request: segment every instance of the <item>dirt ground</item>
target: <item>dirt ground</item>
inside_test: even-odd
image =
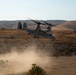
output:
[[[76,59],[75,61],[76,57],[76,33],[75,33],[72,31],[67,30],[63,31],[64,30],[59,30],[57,31],[53,30],[53,33],[56,38],[56,40],[52,42],[52,40],[51,39],[41,38],[33,38],[33,36],[29,35],[28,34],[25,30],[0,30],[0,75],[25,75],[25,73],[22,73],[26,71],[26,66],[30,65],[34,62],[38,64],[44,68],[47,72],[47,75],[76,75]],[[30,52],[30,51],[28,52],[27,50],[31,50],[31,49],[35,51]],[[15,70],[17,73],[14,73]],[[40,52],[40,54],[37,53]],[[19,71],[21,73],[18,73]],[[28,63],[29,62],[31,63]],[[22,69],[19,69],[20,68]]]
[[[57,65],[52,65],[52,69],[48,75],[76,75],[76,59],[75,61],[76,57],[76,56],[70,57],[64,57],[66,56],[62,57],[54,58],[55,57],[52,58],[53,60],[56,64]]]
[[[46,75],[76,75],[76,56],[72,56],[72,57],[65,57],[64,55],[63,57],[49,57],[50,59],[52,59],[51,61],[53,61],[52,63],[51,62],[49,64],[45,64],[50,66],[45,67],[46,69],[45,70],[47,73]],[[10,64],[7,62],[6,63],[2,63],[0,62],[0,75],[25,75],[25,73],[24,74],[23,73],[20,73],[20,74],[18,73],[18,74],[15,74],[14,71],[10,71],[13,70],[13,67],[15,64],[19,64],[20,65],[19,63],[21,62],[16,62],[16,61],[12,62]],[[18,66],[16,66],[16,69],[19,69],[17,68]],[[45,63],[42,60],[41,62]],[[12,69],[10,70],[10,69]],[[14,62],[15,62],[15,63]],[[20,67],[21,68],[21,67]],[[14,68],[15,69],[15,68]],[[25,71],[24,72],[25,72]]]

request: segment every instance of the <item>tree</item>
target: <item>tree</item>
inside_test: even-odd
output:
[[[18,22],[18,29],[22,29],[22,25],[21,22]]]
[[[30,75],[46,75],[46,72],[40,67],[35,64],[32,64],[32,68],[25,74]]]

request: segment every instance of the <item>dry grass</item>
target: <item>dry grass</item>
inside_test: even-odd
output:
[[[53,30],[53,34],[55,35],[56,39],[53,43],[50,39],[42,38],[33,38],[33,36],[29,35],[28,34],[25,30],[0,30],[0,53],[6,53],[10,52],[10,51],[12,47],[16,47],[18,50],[22,51],[23,46],[24,47],[27,47],[29,44],[29,46],[33,44],[34,44],[39,48],[42,50],[51,51],[53,48],[54,52],[54,55],[60,55],[60,57],[52,57],[53,62],[57,63],[56,64],[52,63],[52,66],[50,68],[48,67],[47,67],[46,71],[47,69],[47,75],[76,75],[76,56],[70,57],[66,57],[62,55],[67,55],[71,53],[71,54],[75,55],[74,54],[76,50],[76,33],[72,32],[74,31],[66,30]],[[13,74],[16,75],[26,75],[24,74]],[[50,66],[51,64],[51,63],[49,64]],[[62,56],[64,57],[61,57]]]
[[[70,50],[74,50],[72,51],[74,52],[76,48],[76,33],[75,33],[71,30],[54,30],[52,31],[56,38],[57,39],[53,42],[52,43],[51,39],[41,38],[33,38],[33,36],[29,35],[28,34],[25,30],[0,30],[0,46],[1,48],[3,43],[4,45],[2,46],[6,45],[5,46],[9,45],[11,49],[12,46],[26,46],[30,44],[35,43],[39,48],[44,49],[50,49],[51,48],[51,44],[52,46],[55,50],[59,50],[58,53],[59,51],[64,52],[65,49],[66,51],[66,49],[70,51]],[[66,54],[64,53],[65,54],[60,54],[62,55]]]

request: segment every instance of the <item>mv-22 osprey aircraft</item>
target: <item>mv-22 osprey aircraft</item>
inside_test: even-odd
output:
[[[51,27],[54,26],[50,23],[46,23],[48,22],[42,20],[42,22],[38,22],[29,18],[29,19],[37,24],[37,26],[35,30],[28,29],[27,26],[27,24],[25,30],[29,33],[27,34],[33,35],[35,39],[36,38],[43,37],[52,39],[53,42],[55,39],[55,38],[52,33],[48,33],[51,32]],[[47,29],[45,30],[41,29],[40,25],[48,25]],[[45,23],[42,23],[43,22]]]

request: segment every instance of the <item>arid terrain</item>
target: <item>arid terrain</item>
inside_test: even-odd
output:
[[[75,30],[67,28],[67,27],[63,25],[64,26],[57,25],[59,26],[57,26],[53,28],[52,27],[52,32],[56,39],[55,41],[50,40],[52,39],[43,38],[39,37],[41,38],[35,38],[27,33],[26,30],[10,29],[6,29],[0,30],[0,75],[25,75],[28,70],[29,68],[30,70],[31,64],[35,63],[42,67],[42,68],[46,70],[47,74],[48,75],[76,75],[76,59],[75,61],[76,57],[76,34]]]

